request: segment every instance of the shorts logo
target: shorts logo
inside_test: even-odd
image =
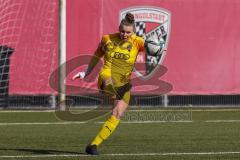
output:
[[[147,55],[145,60],[146,64],[146,68],[147,74],[144,76],[140,74],[142,77],[146,77],[150,76],[159,65],[160,64],[162,64],[167,48],[169,39],[170,31],[171,15],[169,11],[165,9],[156,7],[140,6],[141,7],[136,6],[136,7],[127,8],[120,11],[120,15],[119,22],[124,18],[127,12],[129,12],[133,14],[135,19],[136,33],[139,36],[143,37],[145,40],[151,37],[157,37],[159,41],[163,42],[163,48],[161,49],[161,53],[155,56]]]

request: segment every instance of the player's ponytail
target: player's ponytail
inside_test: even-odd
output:
[[[122,27],[124,25],[129,26],[133,26],[134,33],[136,29],[135,28],[135,22],[134,15],[129,12],[127,14],[126,12],[125,18],[121,20],[120,27]]]

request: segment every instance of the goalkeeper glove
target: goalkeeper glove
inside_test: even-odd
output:
[[[86,74],[85,72],[79,72],[73,76],[72,79],[73,80],[78,79],[76,78],[83,79],[84,79]]]

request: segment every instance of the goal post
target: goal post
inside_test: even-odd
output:
[[[66,62],[66,0],[59,0],[59,65],[60,69],[59,72],[59,100],[58,105],[59,103],[59,109],[63,111],[66,109],[66,105],[65,103],[66,99],[66,95],[65,93],[66,89],[65,84],[66,71],[65,65],[64,65]],[[61,67],[60,66],[65,66],[65,67]]]

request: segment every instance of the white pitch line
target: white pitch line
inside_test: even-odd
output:
[[[240,111],[240,107],[238,108],[220,108],[216,109],[212,108],[213,109],[205,108],[201,109],[193,108],[178,108],[160,109],[162,108],[156,109],[129,109],[128,112],[157,112],[170,111],[179,112],[177,111],[184,112],[206,112],[204,111],[211,112],[222,112],[231,111],[229,112],[235,111],[239,112]],[[24,110],[1,110],[0,108],[0,113],[16,113],[21,112],[19,113],[30,112],[30,113],[34,112],[38,113],[39,112],[55,112],[56,110]],[[91,108],[87,108],[72,110],[70,111],[90,111],[95,108],[97,108],[98,107],[95,107]]]
[[[239,150],[234,152],[181,152],[157,153],[128,153],[104,154],[100,154],[100,156],[166,156],[183,155],[223,155],[236,154],[240,154]],[[0,158],[41,158],[58,157],[83,157],[90,156],[92,155],[78,154],[44,154],[40,155],[6,155],[0,156]]]
[[[6,124],[6,126],[10,125],[14,125],[12,126],[17,125],[63,125],[78,124],[84,124],[89,122],[81,121],[83,122],[39,122],[25,123],[0,123],[0,126],[5,126]]]
[[[225,122],[229,123],[236,122],[240,122],[240,120],[207,120],[204,122],[211,123],[225,123]]]
[[[24,123],[0,123],[0,126],[7,126],[24,125],[65,125],[78,124],[82,124],[91,123],[91,122],[85,121],[80,121],[78,122],[40,122]],[[123,121],[120,123],[129,124],[133,124],[140,123],[140,124],[147,123],[145,124],[150,123],[185,123],[194,122],[192,121]],[[103,122],[92,122],[94,123],[98,124],[102,124],[106,122],[101,121]]]
[[[0,156],[0,158],[42,158],[57,157],[78,157],[89,156],[87,155],[73,154],[61,154],[63,155],[59,154],[60,155],[52,154],[47,154],[43,155],[21,155],[11,156],[7,155],[3,156]]]
[[[162,123],[195,123],[199,122],[212,123],[239,123],[240,121],[240,120],[213,120],[199,121],[188,120],[184,121],[123,121],[120,123],[127,124],[145,124]],[[26,125],[64,125],[81,124],[92,123],[92,122],[86,121],[78,121],[74,122],[38,122],[20,123],[0,123],[0,126],[9,126]],[[100,122],[94,122],[93,123],[97,124],[101,124],[106,123],[102,121]]]
[[[197,121],[189,121],[185,120],[187,121],[123,121],[120,123],[127,124],[144,124],[161,123],[192,123],[197,122],[214,123],[239,123],[240,121],[240,120],[215,120]],[[27,125],[67,125],[78,124],[82,124],[91,123],[91,122],[85,121],[81,121],[79,122],[41,122],[23,123],[0,123],[0,126],[10,126]],[[105,122],[101,121],[103,122],[92,122],[97,124],[102,124]]]
[[[29,113],[30,113],[37,112],[35,113],[44,112],[42,113],[47,112],[55,112],[55,110],[0,110],[0,113],[26,113],[24,112]]]

